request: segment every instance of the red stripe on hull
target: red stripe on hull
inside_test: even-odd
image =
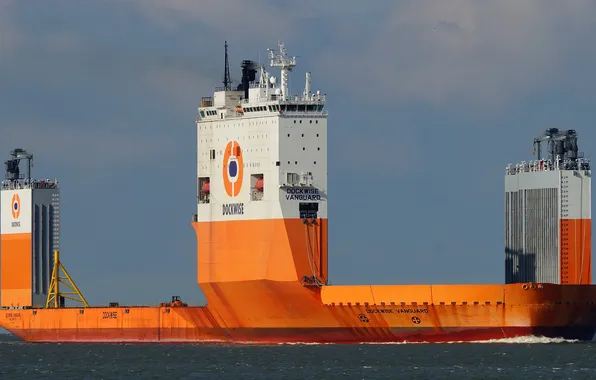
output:
[[[80,329],[40,330],[13,330],[12,333],[27,341],[43,342],[121,343],[125,342],[146,343],[235,344],[320,343],[354,343],[427,342],[431,343],[461,341],[465,342],[519,337],[532,335],[566,339],[591,340],[596,330],[592,328],[548,327],[522,327],[492,328],[472,327],[468,328],[449,328],[438,331],[432,328],[324,328],[316,329],[282,328],[260,329],[169,329],[161,332],[156,329],[104,329],[84,330]]]

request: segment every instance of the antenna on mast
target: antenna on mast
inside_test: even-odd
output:
[[[281,88],[282,96],[283,100],[287,100],[289,95],[288,92],[288,73],[293,70],[296,65],[296,57],[294,56],[291,57],[287,56],[284,43],[279,41],[279,51],[277,52],[272,49],[268,49],[269,52],[270,64],[271,67],[279,67],[281,70]]]
[[[228,53],[228,45],[226,40],[225,43],[225,69],[223,82],[224,86],[224,91],[231,91],[231,84],[229,68]]]
[[[16,148],[10,152],[12,159],[5,161],[5,179],[13,181],[16,181],[24,179],[31,183],[31,168],[33,165],[33,155],[28,153],[25,149]],[[27,160],[27,171],[26,175],[20,174],[20,170],[19,166],[21,159]]]

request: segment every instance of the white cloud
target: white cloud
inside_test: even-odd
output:
[[[496,2],[467,1],[463,0],[441,1],[378,2],[372,6],[361,2],[334,4],[268,2],[264,0],[247,1],[233,0],[216,2],[143,0],[134,2],[144,14],[159,25],[174,29],[189,22],[203,25],[214,32],[208,38],[232,38],[252,47],[278,39],[291,41],[301,40],[317,49],[322,49],[316,36],[323,36],[328,43],[319,57],[311,57],[315,63],[314,70],[342,89],[368,99],[373,96],[385,103],[408,100],[420,100],[438,105],[450,104],[455,101],[492,108],[522,100],[530,94],[534,94],[553,86],[570,84],[569,64],[575,60],[593,59],[594,54],[588,51],[594,26],[592,15],[596,9],[596,3],[588,1],[570,1],[564,2],[503,0]],[[587,69],[592,65],[585,64],[586,76],[591,76]],[[355,80],[345,80],[356,75]]]
[[[590,42],[591,33],[585,32],[595,26],[591,19],[592,2],[548,2],[503,0],[499,2],[471,2],[462,0],[427,2],[390,2],[373,7],[365,3],[342,4],[339,9],[329,3],[318,4],[313,1],[283,5],[265,0],[246,1],[236,0],[214,2],[187,0],[121,0],[131,3],[152,22],[176,33],[191,24],[202,25],[211,31],[209,35],[189,37],[199,44],[208,39],[215,46],[225,39],[238,41],[231,52],[238,57],[240,48],[256,51],[277,40],[300,40],[303,47],[322,52],[318,57],[308,57],[315,77],[324,77],[327,86],[369,103],[389,104],[411,99],[445,105],[455,100],[475,106],[496,106],[509,102],[514,102],[566,78],[566,63],[589,55],[570,42]],[[220,61],[214,62],[210,53],[203,63],[193,57],[205,55],[204,51],[182,52],[192,63],[184,66],[174,57],[166,62],[148,59],[146,50],[141,55],[135,50],[114,53],[108,50],[105,58],[98,47],[89,47],[80,36],[52,30],[42,37],[47,50],[73,53],[82,62],[76,67],[85,68],[83,57],[96,58],[102,74],[124,73],[131,69],[148,86],[183,113],[193,113],[202,95],[209,95],[221,76]],[[146,157],[164,144],[175,144],[148,136],[141,138],[126,137],[106,129],[49,128],[24,125],[16,129],[14,140],[18,146],[27,145],[43,154],[59,154],[59,150],[80,152],[97,161],[118,158]],[[422,140],[397,139],[399,147],[390,143],[393,154],[378,148],[375,138],[354,134],[353,148],[364,147],[375,157],[361,162],[389,162],[395,151],[404,156],[397,164],[411,160]],[[0,54],[17,45],[21,37],[13,24],[11,1],[0,0]],[[346,156],[345,162],[361,163]],[[572,48],[579,58],[569,55]],[[358,75],[354,80],[345,80],[352,75]],[[313,38],[320,35],[326,42]]]
[[[565,66],[569,61],[570,41],[576,40],[575,53],[582,55],[580,41],[587,43],[592,39],[583,33],[586,28],[593,28],[594,2],[557,2],[504,0],[496,2],[476,2],[456,0],[450,1],[396,3],[378,31],[361,33],[351,45],[339,40],[321,57],[319,70],[330,73],[330,78],[357,96],[377,96],[380,101],[391,102],[406,99],[421,100],[443,105],[454,99],[492,107],[522,98],[529,93],[539,91],[566,77]],[[357,81],[345,81],[346,73],[359,73]]]
[[[230,36],[237,36],[238,40],[253,39],[261,40],[266,37],[273,36],[271,31],[285,33],[292,30],[284,26],[284,14],[273,4],[265,0],[254,0],[250,1],[238,0],[218,1],[172,0],[168,1],[154,0],[133,1],[145,15],[162,27],[172,30],[176,29],[182,22],[198,22],[206,26]],[[208,36],[197,36],[198,39],[205,38],[214,38],[212,34]]]
[[[256,0],[252,1],[232,0],[213,2],[209,1],[173,0],[165,2],[160,0],[123,0],[131,3],[152,22],[169,32],[174,33],[189,25],[198,25],[210,31],[208,36],[198,35],[190,38],[199,42],[189,47],[195,50],[197,56],[203,56],[208,52],[204,62],[191,70],[182,69],[178,67],[160,67],[146,70],[143,74],[147,84],[166,95],[167,99],[185,112],[196,107],[202,96],[210,96],[215,86],[219,85],[223,74],[223,65],[219,58],[223,59],[223,46],[215,52],[217,60],[213,58],[214,45],[222,45],[225,39],[230,45],[230,65],[232,80],[236,83],[240,79],[239,64],[236,58],[248,54],[256,55],[260,53],[260,60],[265,61],[266,48],[278,40],[288,42],[303,36],[300,21],[314,17],[319,13],[312,1],[295,5],[292,9],[281,9],[279,3],[266,0]]]
[[[299,2],[283,2],[272,0],[232,0],[210,1],[184,0],[125,0],[134,4],[145,15],[157,25],[169,31],[175,31],[190,24],[200,25],[210,30],[209,35],[195,36],[198,41],[214,40],[219,41],[226,39],[236,46],[252,47],[257,45],[260,50],[264,49],[263,44],[273,44],[280,40],[290,43],[297,40],[302,40],[307,43],[317,44],[313,37],[320,33],[327,33],[328,15],[347,14],[353,15],[351,11],[345,9],[342,2],[341,9],[315,0],[306,0]],[[322,20],[317,28],[306,28],[305,23],[311,20]]]

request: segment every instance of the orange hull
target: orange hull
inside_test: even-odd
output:
[[[77,342],[119,342],[268,343],[315,342],[325,343],[470,341],[516,337],[530,334],[592,341],[596,328],[596,285],[519,284],[493,285],[377,285],[325,286],[327,274],[327,219],[319,219],[310,224],[298,219],[272,219],[266,220],[193,223],[198,239],[198,282],[207,299],[206,307],[108,307],[39,309],[31,308],[4,309],[0,311],[0,325],[26,341]],[[317,281],[303,282],[315,276]],[[307,251],[305,240],[311,243]]]
[[[591,340],[596,330],[596,286],[534,284],[534,290],[531,284],[487,285],[342,286],[326,286],[322,288],[307,288],[298,283],[254,281],[253,282],[220,284],[214,291],[222,295],[244,293],[261,299],[238,312],[234,309],[203,307],[125,307],[101,308],[24,309],[2,310],[0,316],[1,325],[26,341],[77,342],[132,342],[241,343],[271,343],[316,342],[325,343],[469,341],[535,335],[585,340]]]

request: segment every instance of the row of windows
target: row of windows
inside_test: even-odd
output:
[[[251,139],[255,139],[268,138],[268,135],[266,134],[260,134],[262,135],[244,136],[240,138],[239,136],[238,140]],[[202,143],[209,142],[213,142],[213,139],[211,138],[207,139],[201,139],[200,142]],[[289,133],[288,132],[287,137],[291,137],[291,134]],[[305,137],[305,134],[303,133],[302,132],[301,137]],[[316,137],[320,137],[320,134],[318,133],[317,132]],[[220,141],[219,137],[216,141]]]
[[[302,136],[300,137],[304,137],[304,133],[300,135]],[[319,137],[319,135],[317,132],[316,137]],[[287,136],[290,137],[290,135],[288,132]]]
[[[273,104],[275,105],[253,106],[243,107],[244,112],[261,112],[265,111],[276,112],[318,112],[322,111],[324,107],[322,104],[314,105],[299,105],[293,104],[283,105]]]
[[[309,120],[310,124],[312,124],[313,120]],[[315,124],[318,124],[318,120],[315,120]],[[296,121],[298,120],[293,120],[293,123],[296,124]],[[302,123],[302,120],[299,120],[299,123]]]
[[[268,134],[263,134],[259,135],[252,135],[239,137],[235,140],[258,139],[264,139],[268,138]],[[210,139],[201,139],[200,142],[203,143],[209,142],[213,142],[213,138],[208,138]],[[230,141],[230,139],[223,139],[217,138],[217,142],[224,141]]]
[[[275,124],[276,120],[263,120],[261,121],[250,122],[249,121],[248,126],[268,124],[268,123]],[[242,127],[244,123],[233,124],[229,123],[227,123],[223,125],[217,124],[214,126],[217,128],[226,127],[224,128],[237,127]],[[199,125],[200,130],[201,129],[212,129],[214,125],[211,124]],[[292,124],[297,124],[295,123],[301,124],[303,120],[299,119],[298,120],[294,119]],[[315,123],[317,125],[319,120],[314,120]],[[309,120],[309,123],[312,124],[313,120]]]
[[[260,106],[244,107],[243,110],[245,112],[261,112],[265,111],[276,112],[280,111],[280,105],[263,105],[265,106]]]
[[[321,112],[324,107],[322,104],[314,105],[294,105],[296,104],[282,105],[275,104],[273,105],[251,106],[244,107],[243,111],[248,113],[253,112],[264,112],[266,111],[273,112]],[[210,116],[217,116],[217,111],[213,110],[199,110],[201,117]]]
[[[248,148],[250,149],[245,149],[244,152],[263,152],[264,150],[264,148]],[[202,152],[202,155],[207,155],[210,153],[208,152]],[[317,151],[319,151],[322,149],[319,147],[317,147]],[[220,149],[219,154],[222,155],[223,155],[223,153]],[[307,147],[303,147],[302,150],[305,151]],[[270,151],[270,148],[266,148],[266,151]],[[213,159],[216,157],[212,157]]]
[[[265,151],[265,148],[250,148],[242,150],[244,153],[251,152],[261,152]],[[211,159],[215,159],[214,154],[215,150],[212,149],[210,153],[206,151],[201,152],[201,155],[206,155],[210,154],[212,155]],[[223,151],[219,149],[219,154],[223,156]],[[307,147],[302,147],[302,150],[305,151]],[[269,152],[271,148],[266,148],[266,151]],[[319,147],[317,147],[317,151],[319,151],[322,149]]]
[[[293,161],[295,162],[293,163],[297,165],[298,163],[298,161]],[[314,162],[312,163],[316,165],[317,163],[317,161],[312,161]],[[288,161],[288,164],[291,164],[291,161]]]
[[[246,168],[258,168],[261,166],[260,163],[244,163],[243,167]],[[276,166],[280,166],[280,161],[277,161],[275,164]],[[295,165],[298,165],[299,161],[293,161],[294,166]],[[218,170],[222,168],[222,165],[217,165],[217,168]],[[202,166],[203,171],[204,170],[208,170],[206,166]],[[287,162],[290,166],[292,163],[292,161],[287,161]],[[317,161],[313,161],[313,164],[316,165],[317,163]]]

